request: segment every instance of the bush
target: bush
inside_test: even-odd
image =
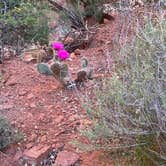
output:
[[[114,58],[116,71],[110,79],[105,79],[100,86],[96,87],[94,91],[95,97],[90,103],[86,105],[88,115],[93,121],[93,127],[83,131],[82,134],[88,137],[96,148],[108,150],[112,150],[114,149],[111,145],[111,142],[118,139],[116,149],[120,149],[123,150],[127,148],[131,148],[135,150],[135,156],[138,165],[155,165],[157,164],[162,165],[166,164],[166,130],[165,126],[166,122],[166,93],[165,89],[166,81],[166,77],[165,73],[166,69],[166,19],[157,17],[147,17],[145,20],[145,24],[142,28],[140,25],[138,31],[130,42],[124,47],[119,47]]]
[[[17,1],[13,4],[11,0],[12,5],[8,5],[13,7],[9,8],[6,13],[1,14],[0,17],[0,25],[1,45],[9,45],[14,47],[18,49],[23,47],[25,43],[29,43],[38,42],[41,44],[48,44],[48,33],[49,35],[48,22],[46,16],[44,15],[42,10],[41,10],[37,4],[32,3],[28,2],[24,2],[20,0],[21,1]]]
[[[0,0],[0,4],[1,14],[5,13],[9,10],[13,9],[15,7],[19,6],[19,4],[23,1],[21,0],[14,0],[16,1],[10,0]]]
[[[102,23],[104,18],[104,8],[103,3],[105,3],[101,0],[84,0],[86,1],[82,0],[83,1],[77,0],[67,0],[68,4],[69,10],[73,10],[73,12],[79,16],[81,22],[83,20],[81,19],[86,19],[87,17],[91,17],[95,19],[96,21],[97,22]]]
[[[22,140],[22,136],[19,132],[18,134],[18,131],[13,129],[9,123],[5,118],[0,116],[0,150],[4,148],[12,143],[13,143],[20,140],[21,138]]]

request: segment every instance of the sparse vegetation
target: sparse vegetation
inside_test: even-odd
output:
[[[20,133],[12,127],[9,123],[4,117],[0,116],[0,150],[1,150],[11,144],[18,141],[23,138],[22,134]]]
[[[49,31],[48,24],[48,20],[46,16],[40,6],[36,3],[29,2],[20,0],[14,1],[9,1],[11,0],[7,1],[6,6],[5,5],[3,0],[0,4],[1,11],[0,18],[0,25],[1,47],[7,46],[11,46],[16,50],[17,54],[20,53],[21,49],[28,43],[29,44],[33,43],[38,42],[41,44],[48,44],[48,37]]]
[[[25,144],[19,144],[23,151],[30,150],[37,144],[48,145],[60,147],[60,151],[67,150],[63,146],[74,138],[79,139],[73,143],[84,151],[94,151],[103,152],[103,160],[108,157],[112,165],[128,165],[145,166],[166,165],[166,46],[166,23],[165,0],[150,1],[148,0],[126,0],[128,1],[121,0],[114,2],[114,0],[67,0],[64,6],[57,1],[51,0],[44,1],[4,0],[0,0],[0,63],[3,63],[3,55],[6,55],[8,61],[0,66],[0,105],[3,115],[8,116],[28,135],[24,140]],[[0,116],[0,150],[15,142],[19,141],[23,138],[22,134],[12,127],[4,117]],[[14,58],[10,61],[7,54],[11,50],[15,49],[17,56],[26,45],[28,47],[22,55],[22,58]],[[107,12],[110,19],[104,20],[105,12],[104,7],[114,3],[115,11]],[[56,33],[50,35],[52,47],[45,46],[49,43],[49,35],[48,20],[47,16],[53,20],[49,25]],[[64,88],[56,81],[50,78],[46,79],[36,72],[35,67],[37,67],[38,72],[47,76],[52,76],[60,82]],[[56,20],[52,17],[53,11],[47,13],[48,4],[50,9],[56,10],[55,16]],[[52,165],[59,152],[55,150],[56,156],[50,155]],[[81,101],[87,113],[87,117],[80,103]],[[43,157],[42,149],[49,148],[40,146]],[[102,163],[108,166],[107,160]],[[77,136],[79,128],[81,136]],[[94,21],[94,24],[88,24],[88,22]],[[21,157],[19,162],[24,162]],[[82,68],[80,63],[82,58]],[[105,23],[102,25],[97,23]],[[63,35],[63,27],[65,35]]]
[[[108,150],[108,151],[116,149],[122,150],[129,149],[135,149],[135,156],[138,165],[157,165],[155,164],[164,165],[166,162],[166,152],[165,148],[166,132],[165,127],[166,121],[165,116],[166,118],[166,93],[165,89],[166,79],[165,71],[166,67],[166,59],[165,55],[166,49],[166,21],[164,17],[153,17],[147,15],[144,26],[138,26],[137,32],[131,41],[122,48],[116,45],[114,60],[115,66],[115,72],[110,79],[105,79],[100,86],[97,86],[94,91],[95,96],[91,103],[86,105],[88,115],[93,121],[93,126],[86,130],[82,131],[83,135],[88,137],[92,142],[94,148]],[[112,142],[117,138],[116,146],[112,147]]]

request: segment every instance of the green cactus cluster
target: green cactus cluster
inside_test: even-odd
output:
[[[58,80],[64,85],[66,84],[68,75],[68,67],[67,65],[62,63],[58,61],[54,62],[50,67],[49,65],[45,63],[41,63],[37,64],[37,69],[40,74],[43,74],[47,76],[51,75],[55,77]]]
[[[37,69],[39,73],[48,76],[53,76],[59,81],[60,81],[63,86],[68,87],[73,87],[77,85],[82,85],[83,82],[87,80],[92,78],[92,72],[93,72],[92,68],[88,67],[88,60],[85,58],[83,58],[82,61],[82,68],[78,71],[77,72],[77,78],[73,81],[69,79],[68,68],[67,64],[63,64],[65,63],[59,61],[55,61],[54,63],[49,66],[49,65],[45,63],[41,63],[37,64]]]
[[[77,84],[82,85],[83,82],[89,79],[93,79],[92,78],[93,69],[88,66],[88,60],[85,58],[83,58],[82,61],[82,66],[81,71],[80,69],[77,73],[77,77],[75,81],[76,83]]]

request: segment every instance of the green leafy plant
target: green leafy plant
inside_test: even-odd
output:
[[[33,43],[38,42],[41,44],[48,44],[48,37],[49,31],[48,24],[48,20],[42,9],[36,4],[31,2],[18,1],[14,3],[12,2],[14,1],[7,1],[10,3],[7,5],[11,6],[5,13],[1,13],[0,16],[0,27],[1,43],[4,45],[8,45],[12,46],[18,51],[24,47],[25,43]]]

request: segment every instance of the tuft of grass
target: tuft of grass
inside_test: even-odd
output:
[[[12,127],[10,124],[4,117],[0,116],[0,150],[6,147],[11,144],[20,140],[23,138],[23,135]]]

